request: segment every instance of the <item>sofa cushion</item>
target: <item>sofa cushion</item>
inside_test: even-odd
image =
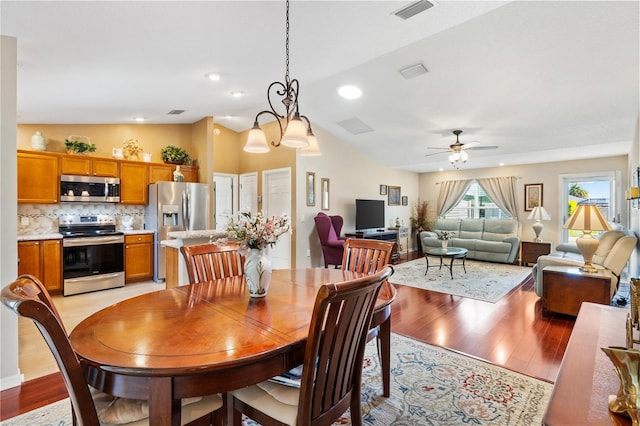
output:
[[[471,239],[452,238],[449,242],[448,245],[451,247],[465,248],[469,250],[470,251],[476,250],[476,245],[478,241],[479,240]]]
[[[599,265],[603,265],[612,248],[619,239],[625,235],[625,233],[621,231],[609,231],[602,234],[599,239],[599,245],[597,249],[592,258],[592,262]]]
[[[434,228],[434,232],[443,231],[450,231],[455,232],[456,237],[460,227],[460,219],[438,219],[435,224]]]
[[[458,237],[464,239],[481,239],[483,231],[484,224],[484,220],[472,219],[463,219],[460,223],[460,231]]]
[[[496,219],[487,219],[485,221],[482,239],[486,241],[501,241],[508,237],[518,237],[518,222],[514,220]]]
[[[500,242],[490,241],[478,240],[475,247],[476,251],[480,251],[492,253],[509,253],[513,244]]]

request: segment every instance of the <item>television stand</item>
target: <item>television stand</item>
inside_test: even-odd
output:
[[[345,237],[350,238],[366,239],[370,239],[388,241],[392,241],[395,243],[392,250],[391,259],[392,264],[397,264],[400,258],[397,247],[398,231],[396,230],[388,230],[380,229],[382,230],[368,231],[358,231],[350,233],[345,233]]]

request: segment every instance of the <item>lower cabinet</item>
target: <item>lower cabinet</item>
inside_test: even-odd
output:
[[[62,261],[62,239],[56,239],[54,240],[42,240],[22,241],[18,242],[18,275],[29,274],[34,276],[40,280],[45,286],[48,291],[52,293],[61,293],[63,284]]]
[[[125,235],[125,282],[149,279],[153,277],[154,234],[140,234],[138,235]]]

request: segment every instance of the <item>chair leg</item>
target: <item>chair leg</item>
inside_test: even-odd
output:
[[[379,356],[381,364],[381,369],[383,385],[383,394],[386,398],[390,396],[390,357],[391,359],[390,350],[390,336],[391,330],[390,317],[380,324],[377,339]]]

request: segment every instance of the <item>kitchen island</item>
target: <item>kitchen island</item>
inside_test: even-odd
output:
[[[193,245],[214,242],[220,239],[227,237],[227,231],[211,230],[201,230],[197,231],[173,231],[166,234],[172,239],[160,241],[160,245],[165,248],[165,260],[166,274],[165,281],[166,289],[189,284],[188,275],[184,259],[180,252],[180,248],[184,245]]]

